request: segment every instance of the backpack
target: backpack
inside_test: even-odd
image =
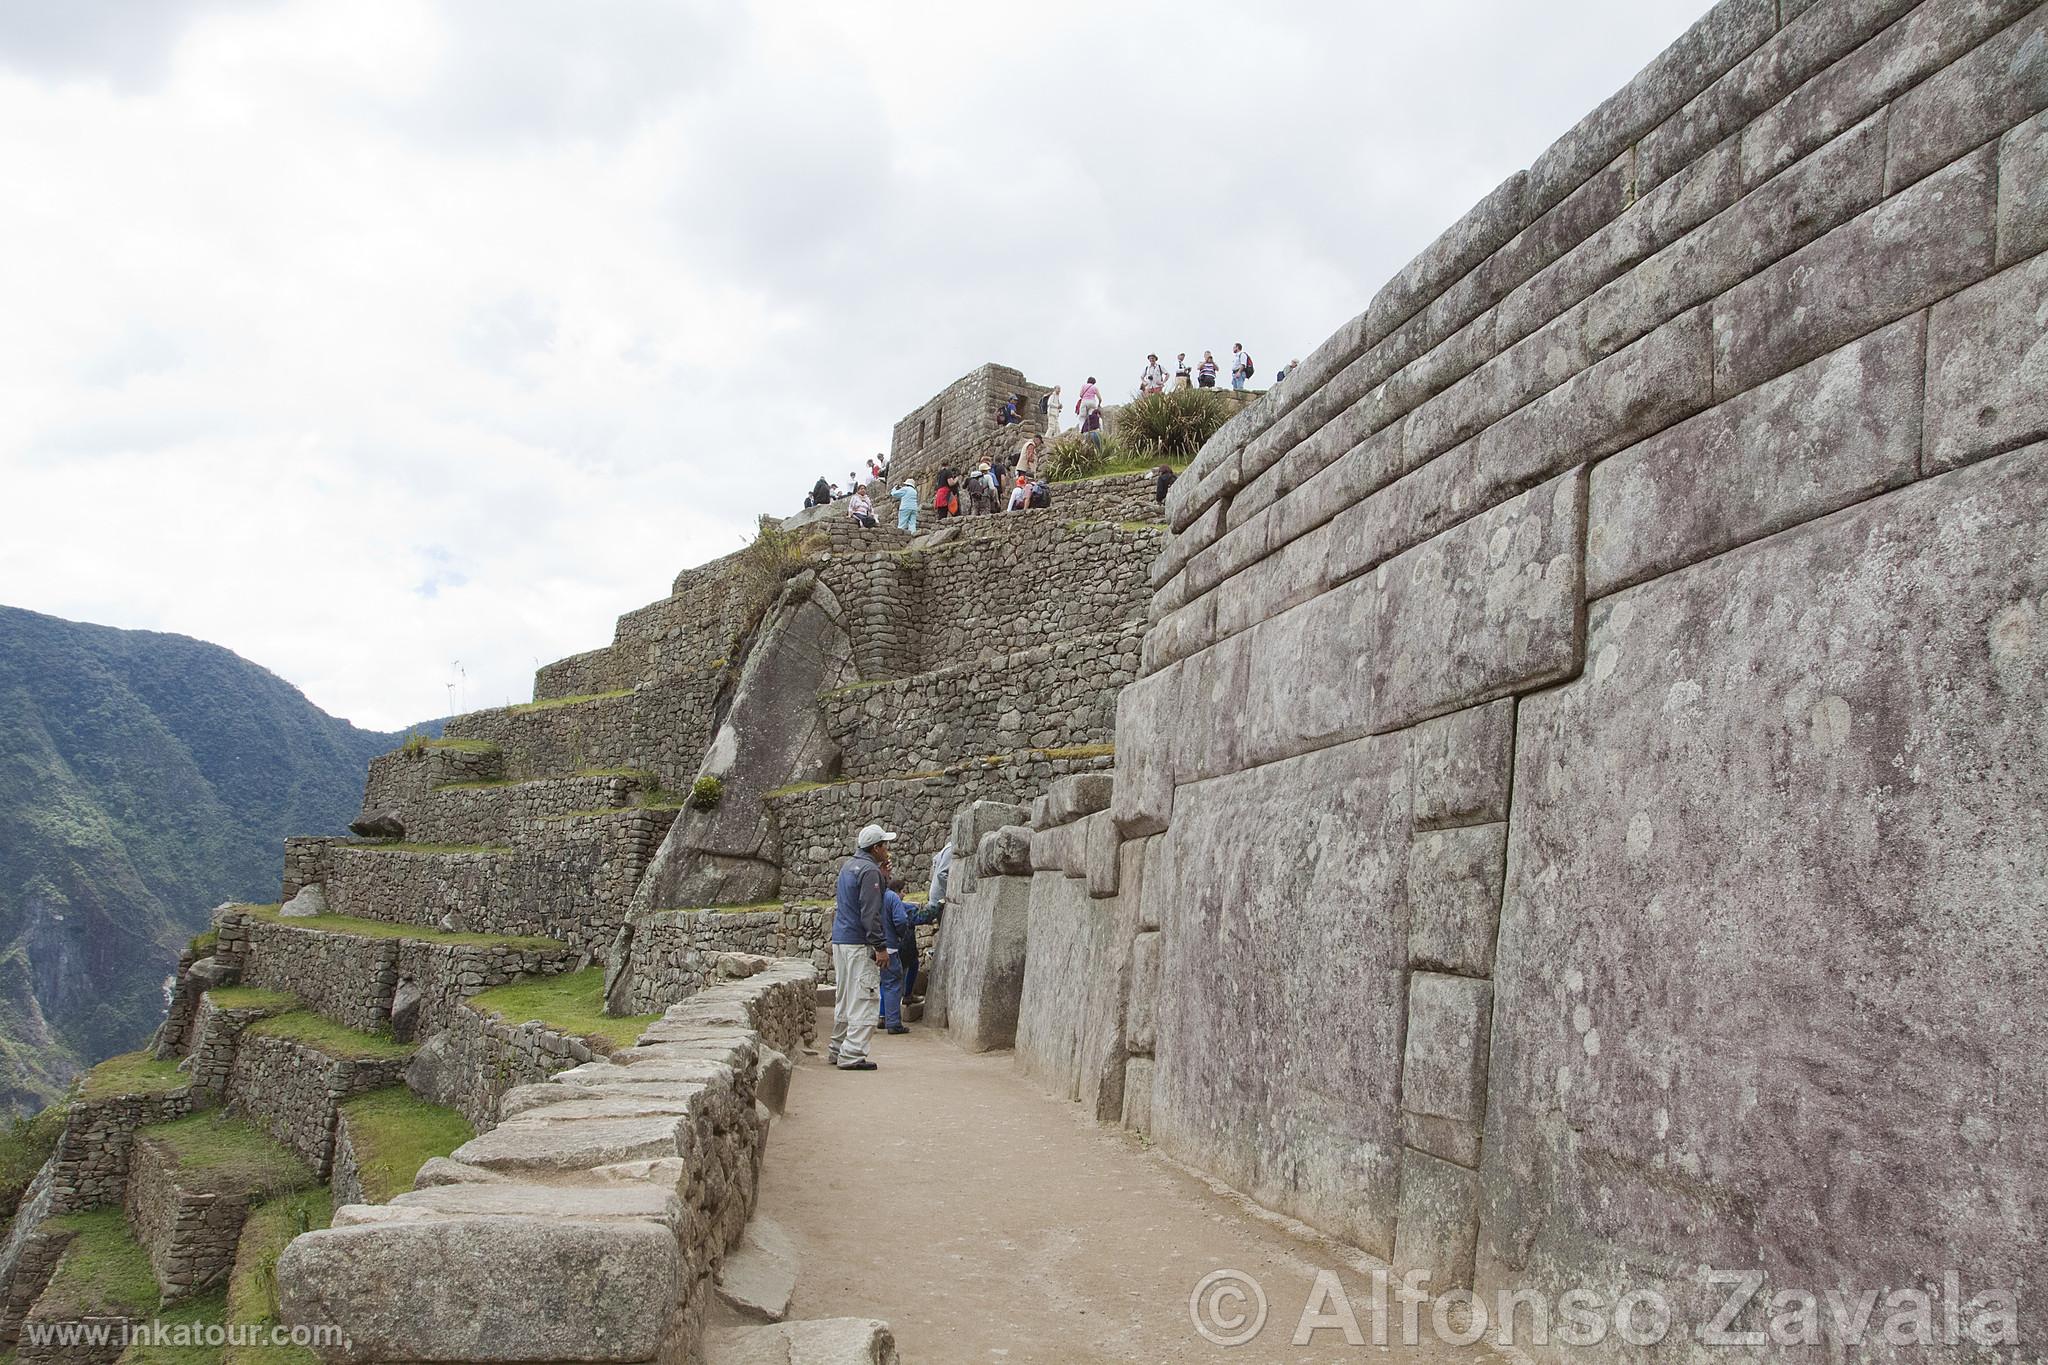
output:
[[[1255,370],[1249,353],[1244,353],[1244,377],[1248,381],[1255,375]]]
[[[1050,503],[1049,487],[1044,483],[1034,482],[1029,498],[1029,506],[1033,508],[1050,508]]]
[[[1041,396],[1039,407],[1041,415],[1047,414],[1050,409],[1050,393]]]

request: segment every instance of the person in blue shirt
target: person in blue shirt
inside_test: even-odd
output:
[[[909,477],[889,495],[898,502],[898,529],[913,533],[917,531],[920,493],[916,483]]]
[[[857,835],[855,854],[844,861],[836,885],[832,945],[836,991],[834,1030],[827,1061],[840,1070],[873,1071],[877,1065],[867,1056],[869,1041],[879,1016],[879,975],[893,961],[887,945],[883,896],[889,874],[890,844],[897,836],[877,824],[868,824]]]
[[[904,900],[901,893],[904,885],[900,879],[891,879],[883,895],[883,917],[885,944],[889,952],[889,964],[881,970],[881,1018],[888,1034],[903,1034],[909,1031],[901,1017],[902,1005],[916,979],[918,963],[916,926],[932,921],[937,915]]]

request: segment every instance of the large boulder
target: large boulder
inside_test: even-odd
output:
[[[290,918],[313,917],[329,914],[329,907],[322,884],[315,882],[302,887],[292,898],[280,907],[280,916]]]
[[[398,811],[387,810],[367,814],[352,822],[349,827],[351,832],[361,837],[383,839],[404,839],[406,828]]]

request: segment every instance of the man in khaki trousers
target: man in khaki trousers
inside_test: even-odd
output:
[[[880,971],[890,961],[883,928],[883,892],[889,875],[890,845],[898,836],[871,822],[858,833],[855,853],[843,863],[836,886],[832,946],[836,988],[833,1037],[828,1052],[828,1062],[841,1070],[866,1071],[878,1069],[867,1053],[880,1014]]]

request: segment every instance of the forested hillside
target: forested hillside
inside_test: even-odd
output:
[[[398,740],[327,715],[283,679],[223,648],[178,635],[107,628],[0,606],[0,1105],[16,1112],[38,1108],[82,1065],[144,1042],[162,1011],[162,985],[180,946],[222,900],[276,898],[280,839],[288,833],[341,832],[358,808],[366,761]]]

